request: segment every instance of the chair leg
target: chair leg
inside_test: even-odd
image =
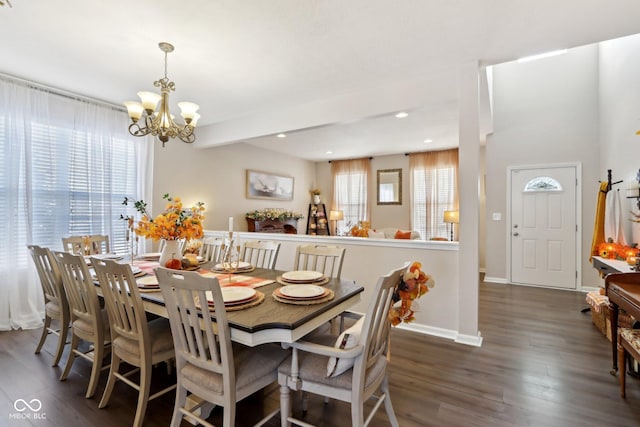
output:
[[[351,407],[352,427],[360,427],[364,426],[364,411],[363,402],[362,401],[358,402],[352,402]]]
[[[386,376],[383,381],[381,389],[384,394],[385,392],[385,409],[390,422],[393,427],[400,427],[394,411],[390,397],[388,385],[388,380]]]
[[[117,378],[114,374],[119,371],[120,359],[112,349],[111,356],[111,360],[109,374],[107,383],[100,402],[98,408],[104,408],[108,404],[111,395]]]
[[[150,364],[142,363],[140,369],[140,381],[138,402],[133,427],[141,427],[143,422],[149,398],[150,389],[151,381],[151,376],[152,368]]]
[[[74,361],[76,356],[76,352],[80,341],[80,338],[72,332],[72,337],[70,349],[69,356],[66,363],[65,368],[60,378],[61,381],[66,380]]]
[[[289,387],[285,385],[280,385],[280,401],[281,423],[281,427],[289,427],[291,423],[287,420],[291,415],[291,400],[290,391]]]
[[[234,427],[235,425],[235,414],[236,404],[232,401],[228,406],[223,408],[223,427]]]
[[[65,347],[69,329],[69,324],[68,319],[62,318],[60,327],[60,331],[58,339],[58,343],[57,347],[56,352],[52,366],[57,366],[59,362]]]
[[[179,427],[183,418],[183,414],[180,410],[180,408],[184,408],[186,404],[187,392],[185,388],[181,386],[179,378],[178,383],[176,389],[176,395],[173,414],[171,422],[171,427]]]
[[[618,337],[618,347],[617,345],[618,353],[619,379],[620,385],[620,394],[622,398],[626,397],[626,389],[625,385],[626,379],[626,352],[625,348],[621,345],[620,338],[620,334]]]
[[[45,315],[45,318],[41,337],[35,351],[35,354],[39,354],[44,343],[48,335],[51,322],[52,319],[47,315]],[[55,366],[57,365],[52,365]]]
[[[95,342],[94,345],[94,352],[92,365],[92,369],[90,377],[90,381],[88,387],[85,397],[90,399],[95,393],[96,388],[98,384],[98,380],[100,375],[103,362],[104,352],[104,343],[99,343]]]

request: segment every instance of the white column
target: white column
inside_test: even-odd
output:
[[[482,341],[478,328],[479,268],[479,212],[480,206],[479,189],[480,155],[479,100],[479,65],[477,61],[471,61],[461,65],[459,76],[459,232],[459,285],[458,306],[459,334],[456,341],[479,346]]]

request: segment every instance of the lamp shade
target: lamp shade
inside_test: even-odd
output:
[[[450,210],[448,211],[444,211],[444,222],[446,223],[450,223],[455,224],[459,223],[459,211],[455,210]]]
[[[331,210],[330,212],[329,219],[333,221],[337,221],[345,219],[344,218],[344,212],[341,210]]]

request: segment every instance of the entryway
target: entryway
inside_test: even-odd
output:
[[[510,283],[569,289],[576,289],[577,279],[577,245],[578,241],[577,218],[578,165],[563,165],[543,167],[510,167],[510,269]]]

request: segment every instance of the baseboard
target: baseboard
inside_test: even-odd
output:
[[[484,277],[484,282],[496,283],[501,284],[508,284],[509,282],[506,278],[502,278],[487,276]]]
[[[397,328],[414,332],[426,335],[434,336],[449,339],[457,343],[479,347],[482,345],[482,338],[479,333],[477,337],[473,336],[459,334],[457,331],[418,324],[412,323],[407,324],[402,322]]]

